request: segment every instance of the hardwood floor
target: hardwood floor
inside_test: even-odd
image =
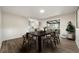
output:
[[[70,40],[66,39],[61,39],[61,44],[58,45],[57,48],[53,49],[47,49],[47,51],[45,50],[42,52],[54,53],[79,53],[79,50],[75,42],[75,41]]]
[[[78,49],[76,44],[75,41],[70,40],[66,39],[62,39],[60,40],[61,44],[58,45],[57,48],[48,48],[42,49],[42,53],[79,53],[79,49]],[[21,53],[20,50],[22,46],[23,38],[18,38],[14,39],[5,41],[4,40],[2,46],[0,50],[1,53]],[[35,49],[32,49],[28,52],[31,53],[37,53]]]
[[[18,38],[14,39],[8,40],[2,42],[1,51],[0,52],[3,53],[12,53],[19,52],[19,49],[21,49],[23,40],[23,38]]]

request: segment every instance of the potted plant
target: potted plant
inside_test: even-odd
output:
[[[75,28],[72,24],[70,20],[67,26],[66,31],[68,32],[67,37],[68,39],[75,40]]]

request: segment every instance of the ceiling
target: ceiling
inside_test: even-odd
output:
[[[52,16],[61,15],[69,13],[71,13],[75,12],[78,8],[78,6],[3,6],[2,9],[4,12],[12,13],[18,15],[28,17],[34,17],[39,19],[42,18],[46,18]],[[40,10],[43,9],[45,10],[45,13],[40,13]]]

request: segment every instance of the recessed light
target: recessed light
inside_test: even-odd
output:
[[[41,8],[40,13],[44,13],[46,11],[42,9]]]

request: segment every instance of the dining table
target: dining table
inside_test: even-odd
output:
[[[31,36],[36,36],[37,38],[37,43],[38,47],[37,45],[38,49],[37,51],[40,53],[42,51],[42,47],[41,43],[42,37],[43,36],[50,34],[51,34],[51,32],[43,31],[36,31],[34,32],[29,32],[29,34],[33,35]]]

